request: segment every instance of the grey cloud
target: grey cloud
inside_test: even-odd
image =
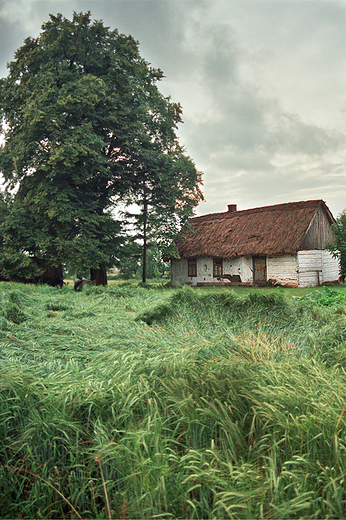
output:
[[[323,154],[328,150],[341,148],[344,144],[341,132],[326,130],[315,125],[303,122],[298,115],[285,110],[275,98],[266,98],[259,94],[257,87],[243,79],[239,71],[242,60],[246,60],[246,53],[239,45],[235,37],[235,31],[228,25],[220,23],[215,26],[205,21],[203,24],[195,24],[195,33],[192,38],[190,29],[190,37],[196,42],[190,53],[195,55],[194,77],[198,83],[200,97],[205,100],[196,111],[198,115],[190,118],[187,111],[186,124],[183,133],[189,142],[193,142],[193,148],[199,150],[198,156],[205,158],[208,154],[213,154],[213,158],[217,163],[217,152],[221,153],[230,146],[240,154],[245,151],[261,149],[271,153],[303,153],[308,155]]]
[[[232,172],[233,175],[240,174],[244,172],[264,172],[268,173],[273,171],[274,167],[270,160],[270,155],[260,150],[251,150],[240,153],[231,147],[228,147],[214,155],[211,151],[210,158],[209,167],[213,169],[213,173]]]
[[[208,51],[202,59],[203,73],[203,78],[206,83],[212,82],[212,84],[229,82],[234,83],[239,81],[238,76],[238,55],[239,51],[237,48],[233,33],[228,26],[221,25],[216,27],[209,27],[209,34]]]
[[[141,55],[155,67],[160,67],[167,76],[159,86],[163,93],[182,103],[185,123],[178,128],[181,141],[200,170],[204,170],[204,191],[207,202],[200,205],[198,213],[224,210],[227,203],[237,203],[242,208],[305,198],[323,198],[336,215],[346,206],[344,148],[345,113],[340,110],[345,105],[346,5],[344,1],[296,0],[206,0],[49,0],[2,0],[0,11],[0,27],[6,36],[0,51],[7,56],[1,59],[1,68],[11,57],[11,46],[15,50],[29,34],[36,36],[50,13],[60,12],[70,18],[73,10],[84,11],[90,9],[94,18],[103,19],[104,23],[139,40]],[[1,15],[7,5],[7,15]]]
[[[206,96],[208,100],[209,112],[205,111],[203,119],[190,121],[187,116],[187,127],[189,138],[194,140],[206,154],[217,151],[222,152],[226,147],[233,146],[239,152],[260,148],[271,153],[282,153],[316,155],[322,155],[331,150],[342,150],[345,146],[345,135],[335,129],[322,128],[314,124],[305,123],[297,114],[286,112],[275,99],[264,99],[254,93],[244,84],[229,85],[225,84],[221,87],[216,81],[214,89],[210,81]]]
[[[297,114],[288,113],[279,107],[275,107],[269,116],[271,120],[267,126],[268,131],[266,137],[268,150],[275,152],[298,154],[303,153],[307,155],[322,155],[327,152],[333,150],[341,150],[345,145],[345,137],[340,131],[318,127],[317,125],[305,123]]]
[[[6,64],[13,59],[14,51],[23,41],[22,32],[15,23],[9,23],[0,18],[0,32],[3,36],[1,37],[0,56],[0,70],[4,72],[0,76],[6,75]]]
[[[248,170],[239,175],[224,172],[224,176],[217,176],[207,177],[205,182],[207,191],[211,196],[199,209],[198,213],[201,214],[216,211],[225,211],[228,203],[238,203],[238,209],[245,209],[258,206],[291,201],[305,200],[322,198],[327,201],[330,208],[336,215],[346,205],[343,193],[345,186],[343,179],[329,172],[303,172],[300,164],[293,164],[287,169],[275,169],[255,172]],[[217,210],[215,206],[214,199],[217,199]]]

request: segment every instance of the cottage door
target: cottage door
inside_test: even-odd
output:
[[[260,256],[255,256],[257,257],[253,257],[253,281],[254,285],[256,285],[261,286],[266,285],[267,279],[267,274],[266,257]]]

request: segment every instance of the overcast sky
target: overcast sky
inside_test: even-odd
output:
[[[230,203],[237,204],[239,209],[300,200],[323,199],[336,217],[346,206],[345,130],[346,126],[346,0],[0,0],[0,78],[7,75],[6,65],[27,36],[38,37],[42,23],[48,21],[49,13],[60,13],[71,19],[73,11],[91,11],[93,18],[103,20],[105,25],[131,35],[139,41],[141,55],[155,67],[161,68],[166,76],[159,86],[162,93],[183,105],[184,124],[180,125],[178,133],[181,142],[199,170],[203,171],[205,201],[198,206],[197,214],[225,211]]]

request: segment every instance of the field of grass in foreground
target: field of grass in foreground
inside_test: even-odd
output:
[[[280,290],[234,292],[229,289],[170,289],[111,284],[105,288],[85,287],[82,293],[75,293],[69,286],[62,289],[1,283],[0,288],[0,509],[2,518],[240,518],[346,518],[346,292],[341,290],[321,290],[309,296],[293,297]]]

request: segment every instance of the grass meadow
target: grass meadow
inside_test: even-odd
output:
[[[139,286],[133,283],[113,283],[105,287],[85,287],[81,293],[74,292],[71,284],[62,288],[0,283],[0,518],[213,519],[346,518],[346,288],[309,290],[204,288],[173,289],[158,285]]]

